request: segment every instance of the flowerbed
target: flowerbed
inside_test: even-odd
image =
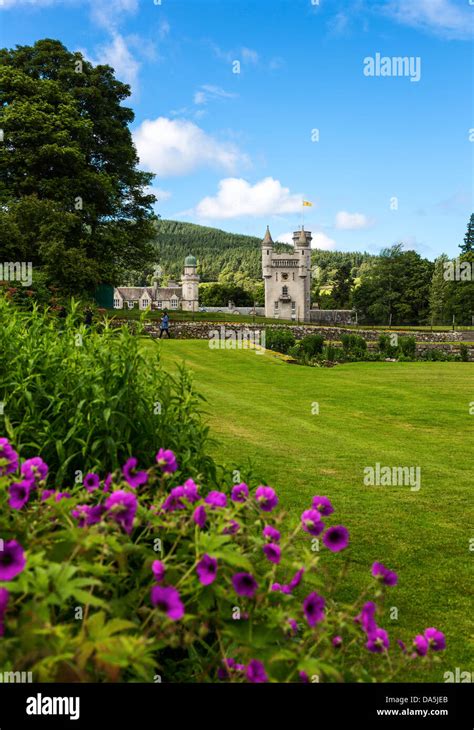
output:
[[[442,631],[429,627],[415,637],[390,636],[382,622],[385,594],[396,590],[398,575],[378,562],[368,569],[368,586],[359,599],[350,605],[337,602],[337,584],[344,579],[352,549],[349,530],[334,517],[334,507],[325,496],[315,496],[296,525],[291,524],[271,486],[239,483],[215,490],[189,479],[176,483],[180,462],[172,451],[160,449],[150,469],[133,457],[110,474],[87,473],[80,483],[61,487],[48,481],[48,465],[39,457],[21,460],[7,439],[0,439],[0,548],[0,659],[3,669],[32,672],[34,681],[81,681],[248,682],[383,681],[392,679],[413,662],[433,662],[446,643]],[[326,578],[324,568],[328,561],[339,561],[341,570],[332,582]]]

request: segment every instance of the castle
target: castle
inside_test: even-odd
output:
[[[167,287],[158,287],[156,279],[152,286],[146,287],[118,287],[114,289],[114,308],[119,309],[127,308],[131,309],[137,307],[144,310],[148,308],[159,309],[182,310],[192,312],[198,311],[199,301],[199,276],[197,272],[197,261],[194,256],[190,255],[185,258],[184,265],[184,270],[180,284],[170,280]]]
[[[311,233],[304,230],[296,231],[293,236],[294,250],[290,252],[280,253],[275,253],[273,249],[274,244],[268,227],[262,243],[262,273],[265,283],[265,316],[269,318],[276,318],[309,322],[311,318],[311,244],[312,238]]]

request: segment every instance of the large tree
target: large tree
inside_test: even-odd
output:
[[[463,244],[460,244],[462,254],[470,253],[474,253],[474,212],[469,219],[467,230]]]
[[[132,110],[121,104],[130,94],[130,87],[116,79],[112,68],[104,65],[93,66],[78,53],[71,53],[57,40],[44,39],[34,45],[0,50],[0,124],[4,137],[0,150],[0,260],[28,260],[45,271],[50,281],[71,292],[89,289],[102,282],[114,283],[123,268],[138,268],[150,260],[154,196],[145,192],[154,175],[138,170],[139,162],[129,128],[134,116]]]

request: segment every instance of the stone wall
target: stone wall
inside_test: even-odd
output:
[[[310,323],[319,323],[323,325],[340,324],[351,324],[354,322],[355,314],[354,310],[333,310],[311,309],[310,314]]]

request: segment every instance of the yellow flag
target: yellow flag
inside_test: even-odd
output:
[[[303,206],[310,207],[314,206],[313,205],[313,203],[308,201],[304,201],[303,199]]]

